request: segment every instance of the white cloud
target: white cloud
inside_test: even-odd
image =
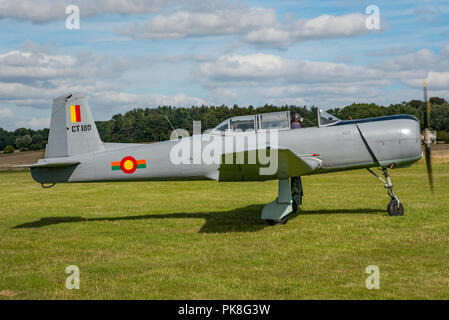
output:
[[[396,101],[403,101],[420,96],[421,91],[401,89],[384,90],[393,84],[399,82],[411,87],[422,87],[422,81],[427,78],[430,88],[442,90],[449,87],[449,72],[443,71],[429,71],[429,67],[435,68],[445,66],[445,61],[428,50],[421,50],[411,55],[398,56],[394,59],[388,59],[380,68],[376,66],[352,66],[342,63],[292,59],[287,59],[277,55],[260,53],[244,55],[233,54],[221,56],[215,61],[201,64],[197,74],[197,79],[207,88],[215,93],[217,87],[225,86],[227,90],[237,90],[237,95],[249,91],[253,100],[251,103],[255,103],[254,98],[260,103],[288,104],[292,103],[325,106],[340,106],[357,101],[361,102],[392,103]],[[427,64],[422,63],[427,60]]]
[[[258,96],[272,104],[285,104],[314,105],[324,107],[329,107],[342,106],[356,102],[365,102],[369,103],[375,101],[379,103],[389,103],[388,99],[383,99],[382,87],[391,84],[387,81],[374,83],[366,82],[342,83],[318,83],[313,85],[305,84],[280,84],[272,87],[260,89],[255,89],[254,95]]]
[[[236,96],[251,92],[252,104],[256,103],[254,99],[263,104],[267,103],[282,104],[295,102],[325,106],[340,106],[354,102],[372,102],[386,104],[420,98],[422,93],[423,79],[427,80],[431,94],[445,97],[449,91],[449,61],[446,56],[449,46],[445,46],[440,51],[439,55],[428,49],[422,49],[415,52],[387,59],[375,65],[364,66],[354,66],[343,63],[293,59],[289,59],[276,55],[261,53],[242,55],[235,54],[222,56],[211,62],[201,63],[196,75],[198,81],[206,88],[215,93],[217,87],[224,87],[228,90],[236,90]],[[402,89],[385,90],[401,83],[409,88]]]
[[[157,15],[150,21],[142,25],[137,24],[129,25],[118,32],[123,35],[129,35],[136,38],[159,39],[181,38],[199,36],[223,35],[232,34],[239,34],[247,32],[251,30],[270,26],[276,24],[276,14],[274,10],[257,7],[243,8],[220,9],[210,12],[177,11],[169,15]]]
[[[66,76],[75,71],[74,68],[76,61],[74,57],[66,55],[50,55],[43,53],[39,53],[21,52],[16,50],[0,55],[0,81],[13,81],[29,79],[46,79]]]
[[[63,55],[40,52],[26,52],[17,50],[4,53],[0,53],[0,103],[11,108],[5,109],[0,109],[0,118],[10,117],[8,122],[1,122],[2,126],[10,127],[14,123],[18,126],[37,128],[46,127],[49,123],[48,118],[42,116],[42,112],[49,111],[54,98],[70,92],[82,92],[88,96],[94,113],[101,119],[107,119],[114,113],[125,111],[137,106],[154,107],[161,105],[186,106],[206,104],[203,99],[190,96],[182,92],[169,95],[154,93],[137,94],[128,92],[123,87],[125,71],[142,66],[137,59],[120,57],[110,58],[94,54],[88,51],[82,52],[75,55]],[[25,114],[11,111],[20,109],[32,111]]]
[[[132,107],[140,106],[151,107],[155,107],[164,105],[179,106],[189,106],[206,104],[205,100],[198,98],[189,96],[185,94],[178,94],[171,96],[156,94],[134,94],[123,92],[107,91],[97,93],[93,92],[89,95],[92,97],[92,101],[99,103],[102,105],[117,106],[123,110],[120,111],[127,111]]]
[[[142,24],[135,23],[121,28],[117,33],[140,39],[176,39],[190,37],[199,37],[217,35],[238,35],[244,41],[259,45],[264,45],[272,47],[285,47],[297,42],[314,39],[342,37],[349,37],[369,32],[365,25],[366,16],[358,12],[341,16],[323,15],[310,19],[299,19],[295,21],[288,19],[281,21],[277,19],[275,10],[259,7],[229,6],[208,11],[182,10],[166,15],[157,15],[147,22]]]
[[[0,18],[8,18],[32,21],[36,23],[41,23],[59,19],[64,20],[67,16],[65,13],[66,6],[72,4],[79,6],[81,17],[87,17],[105,13],[128,14],[157,13],[171,5],[182,4],[186,2],[181,0],[98,0],[94,1],[86,0],[60,1],[62,0],[42,0],[38,1],[30,0],[0,0]]]
[[[11,109],[5,108],[4,109],[0,109],[0,118],[8,118],[13,116],[13,113]]]
[[[352,66],[342,63],[292,59],[287,59],[280,56],[261,53],[245,55],[227,55],[219,57],[216,61],[201,64],[197,76],[206,88],[212,88],[225,85],[227,89],[252,90],[252,97],[257,97],[261,103],[274,103],[281,104],[297,101],[303,101],[308,104],[339,106],[357,101],[362,102],[390,103],[420,98],[422,93],[423,80],[427,80],[431,94],[446,97],[449,91],[449,64],[448,55],[449,45],[445,45],[438,55],[428,49],[422,49],[412,53],[397,56],[385,60],[375,65],[364,66]],[[403,89],[385,90],[398,82],[411,89]]]
[[[238,91],[235,89],[231,89],[223,87],[218,87],[212,90],[211,91],[213,96],[213,100],[216,104],[220,105],[225,104],[232,105],[238,103],[241,98],[242,98]]]
[[[446,89],[446,91],[449,87],[449,72],[438,72],[430,71],[427,75],[427,77],[419,78],[409,78],[403,79],[403,82],[408,85],[414,87],[422,87],[424,79],[427,81],[428,87],[432,89],[430,90]]]
[[[354,66],[343,63],[305,60],[289,59],[276,55],[261,53],[242,55],[235,54],[222,56],[212,62],[201,63],[196,78],[207,88],[213,88],[224,85],[229,89],[246,87],[251,88],[263,88],[261,92],[266,98],[288,96],[296,98],[300,95],[302,99],[305,93],[312,95],[326,95],[330,96],[364,94],[368,96],[382,95],[380,88],[399,82],[414,88],[422,87],[423,80],[427,79],[429,86],[435,90],[443,90],[449,87],[449,60],[445,57],[447,46],[441,49],[439,56],[429,49],[422,49],[412,53],[387,59],[375,65],[367,66]],[[305,85],[296,94],[297,96],[291,94],[289,85]],[[280,91],[270,97],[267,93],[277,91]],[[278,89],[282,87],[283,93]]]
[[[449,45],[445,45],[440,51],[439,55],[428,49],[422,49],[409,54],[398,56],[394,58],[387,59],[373,66],[372,66],[384,71],[387,78],[400,80],[405,85],[415,88],[419,88],[423,86],[423,81],[427,80],[430,90],[449,88],[449,62],[448,55]]]
[[[426,80],[430,88],[431,86],[433,90],[438,89],[446,89],[446,91],[449,87],[449,72],[435,72],[431,71],[428,75]]]
[[[62,81],[69,78],[74,83],[93,81],[91,79],[102,77],[110,77],[119,76],[130,69],[139,67],[139,63],[131,58],[120,57],[110,58],[104,55],[98,55],[88,51],[81,51],[74,55],[53,54],[42,52],[31,52],[15,50],[0,55],[0,81],[7,82],[15,82],[25,84],[32,82],[41,81],[36,87],[43,87],[52,85],[49,81],[57,79]]]
[[[380,101],[383,97],[382,88],[392,84],[392,79],[387,78],[386,71],[357,66],[351,66],[341,63],[291,59],[287,59],[277,55],[257,53],[246,55],[227,55],[220,57],[215,61],[201,64],[197,76],[198,81],[202,82],[205,88],[209,89],[215,94],[217,88],[224,87],[238,97],[250,92],[251,104],[261,104],[270,103],[280,105],[288,104],[305,105],[316,105],[325,107],[334,106],[341,106],[355,101],[366,102]]]
[[[299,19],[295,22],[291,19],[279,20],[274,9],[269,9],[261,7],[251,7],[247,5],[218,0],[206,3],[196,0],[99,0],[95,1],[85,0],[62,1],[54,0],[43,0],[39,1],[27,0],[0,0],[0,19],[5,18],[25,20],[37,23],[43,23],[56,20],[64,21],[67,16],[65,12],[66,6],[70,4],[79,5],[81,18],[89,17],[109,13],[127,15],[158,14],[145,23],[132,23],[117,30],[119,34],[126,35],[139,39],[176,39],[188,37],[197,37],[223,35],[239,35],[242,40],[259,45],[265,45],[273,47],[285,47],[293,43],[307,40],[323,38],[349,37],[369,32],[365,26],[365,16],[361,13],[353,13],[341,16],[334,16],[325,14],[311,19]],[[169,9],[173,12],[161,14]]]
[[[369,51],[364,55],[369,56],[374,56],[372,57],[381,56],[386,56],[401,55],[411,53],[413,50],[411,48],[404,46],[397,46],[387,49],[377,50],[373,50]]]
[[[362,34],[369,32],[365,25],[366,17],[360,13],[353,13],[342,16],[323,15],[310,19],[300,19],[292,24],[283,24],[279,23],[275,26],[268,28],[263,28],[249,32],[245,37],[246,41],[262,45],[267,45],[281,47],[285,47],[295,42],[299,42],[312,39],[343,37],[349,37]]]
[[[408,54],[389,59],[387,59],[376,65],[377,68],[390,71],[401,71],[422,69],[431,68],[438,66],[442,62],[438,56],[432,51],[428,49],[422,49],[415,52]]]
[[[276,97],[278,98],[274,98],[268,99],[267,103],[269,104],[280,105],[294,105],[298,106],[305,105],[306,103],[306,99],[302,97]]]
[[[334,62],[339,63],[349,63],[354,62],[354,57],[351,55],[345,54],[343,55],[337,56],[334,60]]]
[[[273,83],[273,81],[285,81],[297,83],[332,82],[336,81],[341,82],[347,82],[364,80],[368,81],[379,80],[382,76],[382,72],[374,69],[359,67],[354,67],[341,63],[286,59],[279,56],[261,53],[246,55],[228,55],[220,57],[214,62],[210,62],[201,64],[199,72],[199,78],[205,78],[205,82],[212,81],[222,82],[231,81],[241,81],[258,83],[263,82]]]
[[[50,118],[37,118],[33,117],[32,119],[27,122],[28,126],[34,129],[38,129],[47,128],[50,126]]]
[[[449,58],[449,44],[446,44],[440,51],[440,53],[441,57],[445,58]]]

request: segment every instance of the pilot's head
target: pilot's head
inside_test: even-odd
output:
[[[302,123],[303,119],[300,114],[295,112],[295,113],[292,114],[292,120],[293,122],[297,122]]]

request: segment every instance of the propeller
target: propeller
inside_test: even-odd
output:
[[[431,156],[431,145],[436,139],[435,134],[432,133],[430,129],[430,114],[431,108],[430,101],[428,101],[427,88],[427,84],[424,80],[424,91],[425,111],[424,115],[425,121],[425,126],[422,137],[422,141],[424,148],[425,158],[426,164],[429,183],[432,193],[434,192],[433,177],[432,171]]]

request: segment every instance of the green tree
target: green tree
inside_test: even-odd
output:
[[[25,135],[17,138],[15,144],[16,142],[16,146],[22,151],[24,151],[28,150],[32,143],[32,138],[30,137],[31,136],[27,134]]]
[[[31,136],[32,140],[33,145],[34,144],[41,145],[43,141],[43,137],[39,134],[37,133]]]
[[[10,154],[14,152],[14,147],[10,145],[8,145],[3,149],[3,153],[6,154]]]
[[[440,105],[447,103],[445,100],[445,99],[437,97],[433,97],[429,99],[429,100],[431,104]]]
[[[448,141],[449,139],[449,134],[445,131],[444,131],[440,130],[442,131],[437,131],[437,134],[436,135],[437,141]]]
[[[115,114],[111,120],[96,122],[101,139],[105,142],[155,142],[169,139],[172,128],[166,118],[168,118],[176,129],[182,128],[188,130],[192,135],[192,120],[202,120],[202,131],[213,128],[221,122],[235,116],[281,111],[299,112],[304,119],[303,123],[304,127],[317,126],[317,108],[313,106],[308,107],[304,106],[286,105],[279,106],[268,104],[258,107],[251,106],[243,107],[236,105],[229,106],[221,105],[183,107],[179,108],[170,106],[159,106],[155,108],[135,108],[123,114]],[[412,100],[386,106],[380,106],[373,103],[357,103],[327,110],[332,114],[344,120],[351,119],[359,119],[398,114],[410,114],[420,119],[422,129],[424,126],[424,120],[425,103],[420,100]],[[49,129],[36,130],[20,128],[11,133],[0,128],[0,151],[8,145],[15,145],[16,149],[35,149],[44,148],[48,139]],[[429,99],[431,106],[431,129],[442,132],[449,132],[449,104],[444,98],[433,97]],[[22,139],[26,135],[30,136],[32,141],[29,145]]]

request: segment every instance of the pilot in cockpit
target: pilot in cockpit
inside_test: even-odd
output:
[[[292,114],[291,129],[295,129],[302,128],[302,123],[303,119],[300,114],[295,112],[295,113]]]

